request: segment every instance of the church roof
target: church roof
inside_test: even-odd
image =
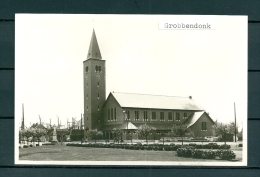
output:
[[[133,129],[137,129],[137,127],[133,124],[130,122],[126,122],[122,124],[105,125],[102,127],[102,130],[113,130],[114,128],[119,129],[127,129],[132,130]]]
[[[87,59],[102,59],[102,58],[98,44],[94,29],[93,30],[93,31],[90,44],[89,47],[89,49]]]
[[[206,114],[212,122],[214,122],[209,116],[206,112],[202,111],[203,112],[195,112],[188,117],[183,124],[186,124],[188,129],[190,127],[197,122],[201,117],[203,114]]]
[[[122,93],[114,92],[112,93],[111,93],[117,101],[121,107],[141,108],[158,109],[164,109],[185,110],[204,110],[201,106],[196,103],[195,102],[192,98],[186,97],[165,96],[153,95],[140,94],[128,93]]]

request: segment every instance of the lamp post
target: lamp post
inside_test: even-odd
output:
[[[128,122],[127,111],[123,110],[124,115],[125,119],[126,123],[127,121],[127,126],[126,137],[128,140]]]

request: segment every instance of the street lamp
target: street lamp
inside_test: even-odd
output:
[[[127,121],[127,133],[126,131],[127,136],[126,136],[128,140],[128,121],[127,112],[128,111],[124,110],[123,111],[125,118],[126,123]]]

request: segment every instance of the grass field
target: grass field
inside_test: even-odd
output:
[[[211,162],[221,162],[221,160],[212,160],[198,159],[178,157],[176,154],[176,151],[156,151],[134,150],[122,149],[100,148],[74,147],[61,145],[45,145],[45,146],[25,148],[19,149],[19,154],[20,160],[44,161],[172,161],[197,161],[206,162],[204,161]],[[242,160],[242,152],[240,149],[236,149],[235,152],[238,160]]]

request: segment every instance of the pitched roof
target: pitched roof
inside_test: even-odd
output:
[[[90,44],[89,47],[89,49],[87,59],[102,59],[102,58],[98,44],[94,29],[93,30],[93,31]]]
[[[43,129],[47,129],[46,128],[45,126],[41,124],[36,123],[32,125],[31,128]]]
[[[201,106],[197,104],[194,100],[188,97],[180,97],[170,96],[150,95],[142,94],[126,93],[122,93],[114,92],[112,93],[111,93],[115,98],[121,107],[143,108],[156,109],[165,109],[186,110],[204,110]]]
[[[173,128],[173,123],[165,122],[161,123],[147,123],[145,124],[152,128],[156,130],[171,130],[172,126]],[[145,123],[134,123],[134,125],[138,127],[144,124]]]
[[[200,119],[203,114],[206,114],[212,122],[214,122],[206,112],[202,111],[203,112],[195,112],[188,117],[183,124],[186,124],[187,125],[187,129],[188,128],[194,124]]]
[[[128,126],[127,128],[127,124],[126,122],[122,124],[105,125],[102,128],[102,130],[113,130],[114,128],[119,129],[128,130],[126,129],[131,130],[137,130],[139,126],[144,125],[144,123],[136,123],[128,122]],[[152,128],[156,130],[171,130],[172,126],[173,128],[173,122],[172,124],[166,123],[147,123],[145,124]]]
[[[137,127],[133,124],[130,122],[126,123],[126,122],[122,124],[105,125],[102,127],[102,130],[113,130],[114,128],[119,129],[129,129],[130,130],[137,129]]]

